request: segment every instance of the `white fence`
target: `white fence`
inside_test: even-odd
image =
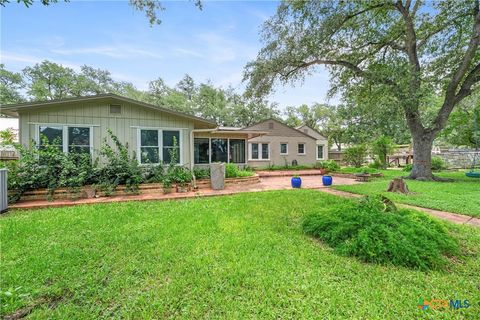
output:
[[[7,185],[7,169],[0,169],[0,213],[7,211],[8,207]]]

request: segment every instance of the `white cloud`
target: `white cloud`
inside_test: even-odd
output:
[[[64,55],[77,55],[86,54],[101,55],[113,58],[132,58],[145,57],[157,59],[162,59],[163,57],[161,55],[151,51],[143,49],[139,49],[134,47],[124,46],[99,46],[95,47],[91,47],[68,49],[55,49],[49,50],[53,53]]]

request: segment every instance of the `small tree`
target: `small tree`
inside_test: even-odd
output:
[[[347,164],[352,165],[358,168],[362,166],[362,165],[365,161],[365,158],[367,154],[367,150],[366,146],[362,144],[363,145],[359,145],[350,147],[344,151],[344,160]]]
[[[394,149],[394,146],[391,138],[383,135],[378,138],[374,140],[371,146],[371,150],[373,155],[380,163],[382,167],[382,168],[386,169],[387,165],[387,156],[392,153],[393,153]]]

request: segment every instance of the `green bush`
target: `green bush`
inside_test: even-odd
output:
[[[443,224],[421,213],[403,209],[385,210],[386,206],[378,197],[371,197],[364,201],[348,203],[330,208],[320,212],[308,215],[303,222],[303,231],[309,235],[319,238],[333,248],[340,255],[353,256],[365,262],[402,266],[422,270],[441,269],[447,265],[447,256],[458,254],[459,248],[456,239],[452,238]]]
[[[404,168],[402,170],[406,172],[411,172],[413,168],[413,165],[411,164],[406,164]]]
[[[386,169],[386,165],[385,165],[380,161],[377,159],[375,159],[374,162],[368,164],[369,169],[370,168],[377,169]]]
[[[196,178],[197,179],[206,179],[210,178],[210,170],[208,169],[196,168],[195,167],[193,171]]]
[[[246,177],[251,176],[254,174],[254,173],[248,170],[243,170],[239,169],[237,165],[232,163],[228,163],[226,164],[225,165],[225,174],[226,178]]]
[[[347,164],[352,165],[356,167],[361,167],[364,162],[365,162],[365,158],[367,155],[367,149],[365,145],[355,145],[357,146],[352,146],[345,150],[344,153],[344,160]]]
[[[331,172],[337,171],[341,168],[340,167],[335,160],[326,160],[325,161],[317,162],[315,166],[315,168],[323,169],[327,170]]]
[[[442,158],[435,156],[433,156],[431,160],[431,169],[435,171],[439,171],[447,169],[447,166],[445,162]]]
[[[104,158],[106,162],[99,171],[99,175],[98,182],[101,188],[107,195],[115,191],[118,185],[123,184],[126,186],[126,191],[134,193],[138,192],[139,184],[143,182],[142,170],[136,158],[135,153],[130,155],[128,148],[122,144],[109,128],[107,131],[115,147],[110,146],[105,139],[101,149],[100,154]]]
[[[387,156],[392,153],[393,153],[395,149],[391,138],[384,135],[382,135],[372,142],[371,146],[371,150],[373,155],[375,159],[375,164],[377,169],[386,169],[388,165],[387,160]]]

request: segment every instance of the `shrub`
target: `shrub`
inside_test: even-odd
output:
[[[355,146],[352,146],[345,150],[344,155],[344,160],[347,164],[352,165],[356,167],[361,167],[365,160],[365,158],[367,154],[367,149],[365,145],[359,145]]]
[[[431,169],[435,171],[439,171],[447,169],[447,166],[445,162],[442,158],[435,156],[433,156],[431,160]]]
[[[225,163],[225,174],[226,178],[246,177],[251,176],[254,174],[254,173],[249,170],[243,170],[239,168],[238,167],[236,164],[231,163],[227,163],[226,165]]]
[[[100,152],[100,155],[105,158],[106,162],[100,170],[98,182],[99,182],[101,188],[107,195],[113,192],[119,184],[124,184],[127,191],[137,193],[140,182],[143,182],[142,169],[141,169],[134,153],[130,157],[128,147],[123,145],[109,128],[107,131],[116,148],[109,145],[105,139]]]
[[[340,167],[334,160],[324,160],[326,161],[317,162],[315,166],[315,168],[324,169],[332,172],[337,171],[341,168]]]
[[[149,182],[152,183],[161,183],[164,179],[166,174],[165,171],[164,167],[161,163],[157,165],[147,166],[144,170],[144,180]]]
[[[413,167],[413,165],[411,164],[406,164],[406,165],[402,170],[406,172],[411,172]]]
[[[377,159],[375,159],[374,162],[368,164],[369,169],[370,168],[377,169],[384,169],[387,167],[384,164]]]
[[[352,256],[366,262],[397,265],[421,270],[442,269],[447,263],[446,256],[458,254],[459,250],[457,241],[449,235],[448,231],[442,223],[434,220],[422,213],[401,209],[397,211],[393,206],[388,208],[376,197],[372,197],[360,202],[353,202],[327,209],[318,213],[308,215],[304,220],[303,225],[304,232],[325,242],[341,255]]]
[[[193,171],[196,178],[197,179],[206,179],[210,177],[210,170],[208,169],[194,168],[194,170]]]
[[[388,164],[387,163],[387,156],[394,152],[394,146],[391,138],[383,135],[372,142],[371,147],[372,153],[374,157],[376,162],[378,161],[377,165],[377,169],[381,168],[386,169]]]
[[[193,180],[193,176],[191,171],[187,168],[180,166],[174,166],[170,168],[169,169],[167,175],[164,180],[165,183],[165,181],[175,183],[181,186],[184,186],[189,183]]]

